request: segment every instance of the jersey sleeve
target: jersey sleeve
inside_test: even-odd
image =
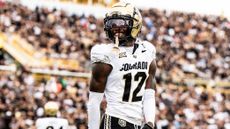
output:
[[[105,63],[110,65],[114,65],[112,64],[113,54],[111,52],[110,47],[108,45],[104,44],[99,44],[101,45],[95,45],[91,50],[91,62],[92,64],[98,62]]]
[[[151,58],[153,59],[151,60],[155,60],[156,58],[156,50],[155,46],[151,43],[147,41],[144,41],[145,46],[148,50]]]

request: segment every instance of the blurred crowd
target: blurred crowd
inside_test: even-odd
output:
[[[169,80],[173,77],[183,77],[184,74],[191,73],[196,77],[218,80],[230,80],[230,39],[230,23],[225,17],[209,16],[203,16],[195,14],[190,14],[178,12],[161,11],[154,9],[147,10],[142,10],[144,25],[140,37],[153,43],[157,47],[159,73],[162,78]],[[93,44],[109,42],[103,30],[103,18],[98,19],[93,16],[88,16],[68,15],[62,10],[49,10],[46,8],[36,8],[35,10],[31,10],[21,5],[7,4],[1,8],[0,23],[0,30],[5,33],[9,34],[14,33],[18,33],[42,53],[51,57],[77,59],[84,68],[89,71],[89,54]]]
[[[230,22],[226,18],[219,16],[203,16],[196,14],[164,11],[152,9],[141,10],[143,17],[143,25],[140,38],[144,40],[148,40],[156,46],[157,54],[157,64],[158,68],[156,76],[158,85],[156,97],[157,103],[157,114],[156,125],[161,129],[230,129],[230,102],[226,96],[220,93],[207,91],[205,86],[180,83],[174,83],[183,78],[202,78],[217,81],[230,81]],[[90,64],[89,57],[91,47],[95,44],[109,42],[103,30],[103,19],[94,17],[93,15],[87,16],[70,15],[61,10],[49,10],[45,8],[38,8],[31,10],[21,5],[9,3],[3,3],[0,8],[0,31],[8,35],[14,33],[18,33],[44,55],[52,57],[77,59],[86,72],[90,71]],[[43,104],[49,100],[53,100],[58,101],[61,107],[59,114],[60,117],[67,118],[71,126],[71,129],[85,129],[87,124],[86,103],[87,100],[88,82],[84,80],[78,80],[70,78],[54,77],[44,77],[38,81],[33,75],[27,72],[20,71],[18,74],[1,74],[0,79],[0,129],[33,129],[35,120],[44,115]],[[0,56],[1,64],[7,63],[9,56],[5,56],[2,49]]]
[[[35,121],[36,119],[44,116],[44,109],[43,107],[46,102],[52,100],[57,101],[60,106],[60,112],[58,113],[58,117],[67,118],[70,125],[70,129],[87,129],[87,119],[86,104],[88,93],[88,83],[86,80],[72,79],[74,78],[49,77],[41,76],[39,80],[36,80],[37,76],[24,72],[22,73],[18,73],[14,75],[10,74],[2,74],[0,78],[0,129],[35,129]],[[157,104],[156,122],[158,129],[229,129],[230,125],[230,116],[229,112],[230,108],[230,101],[225,95],[217,92],[209,92],[202,86],[189,86],[177,85],[170,83],[160,83],[157,88],[156,100]],[[102,105],[102,111],[106,107],[104,101]]]
[[[16,73],[21,75],[19,76],[7,74],[5,75],[1,75],[0,80],[0,129],[35,129],[35,120],[40,117],[44,117],[44,104],[48,101],[57,101],[59,105],[60,112],[58,112],[58,117],[63,117],[67,119],[70,125],[70,129],[86,129],[86,123],[87,117],[86,108],[86,104],[88,93],[88,88],[86,80],[77,80],[72,78],[50,77],[40,77],[39,81],[35,80],[36,77],[28,73],[24,72],[22,73]]]

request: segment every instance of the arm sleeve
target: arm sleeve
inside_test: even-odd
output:
[[[154,126],[155,118],[155,112],[156,108],[155,99],[155,91],[152,89],[146,89],[144,95],[143,108],[145,120],[147,122],[152,122]]]
[[[88,109],[87,112],[88,110],[88,129],[99,129],[100,123],[100,105],[103,98],[104,93],[103,95],[103,93],[93,92],[90,91],[89,96],[89,100],[87,105]]]

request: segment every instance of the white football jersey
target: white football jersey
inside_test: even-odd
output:
[[[68,129],[68,121],[66,119],[53,117],[47,117],[43,118],[40,118],[36,120],[36,129]]]
[[[146,41],[137,41],[133,47],[125,47],[119,46],[119,51],[114,51],[114,44],[102,44],[96,45],[92,48],[91,53],[91,63],[100,62],[107,63],[113,67],[112,71],[108,77],[105,90],[105,96],[107,101],[107,105],[106,114],[123,119],[129,122],[135,124],[140,125],[144,122],[143,107],[143,96],[145,89],[145,82],[149,75],[148,73],[151,62],[156,58],[156,51],[154,46],[150,43]]]

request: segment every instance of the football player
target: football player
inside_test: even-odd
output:
[[[57,113],[59,109],[59,107],[57,103],[53,101],[50,101],[46,103],[44,107],[45,113],[46,116],[44,118],[40,118],[36,120],[36,129],[68,129],[68,121],[66,119],[62,118],[57,118]]]
[[[118,2],[112,6],[111,11],[107,13],[104,19],[104,29],[107,35],[107,37],[113,41],[113,43],[107,44],[99,44],[94,46],[91,51],[92,73],[90,84],[90,89],[88,107],[88,125],[89,129],[150,129],[154,128],[155,114],[155,84],[154,80],[156,68],[156,64],[155,60],[156,56],[156,51],[154,46],[150,43],[146,41],[141,41],[137,38],[142,26],[142,17],[138,9],[128,3]],[[105,94],[107,105],[105,113],[100,124],[100,104]]]

